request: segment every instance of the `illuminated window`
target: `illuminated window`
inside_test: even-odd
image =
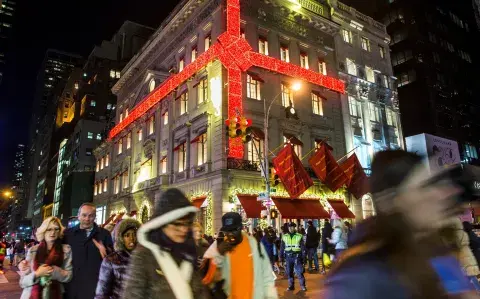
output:
[[[125,189],[129,187],[129,180],[128,171],[125,171],[122,175],[122,185],[123,189]]]
[[[327,71],[326,64],[323,60],[319,60],[318,64],[319,66],[319,73],[324,74],[322,75],[327,75]]]
[[[110,76],[111,78],[115,78],[116,74],[115,70],[110,70]]]
[[[379,46],[380,57],[383,59],[387,58],[386,57],[386,50],[383,46]]]
[[[323,106],[322,99],[319,95],[315,93],[311,93],[312,102],[312,106],[313,114],[319,115],[323,115]]]
[[[97,195],[98,183],[95,183],[94,186],[94,196],[96,196]]]
[[[247,143],[247,158],[250,162],[260,164],[261,160],[260,157],[264,156],[263,155],[264,141],[255,137],[253,137],[251,141]]]
[[[390,126],[396,127],[396,117],[395,113],[392,109],[388,108],[386,108],[386,112],[387,124]]]
[[[376,122],[380,122],[380,108],[376,105],[373,103],[369,103],[370,120]]]
[[[371,51],[370,42],[368,38],[364,37],[362,37],[361,40],[361,45],[362,49],[369,52]]]
[[[130,109],[126,108],[124,114],[125,114],[125,118],[127,118],[129,114],[129,110]]]
[[[109,165],[109,154],[107,154],[105,160],[105,167],[108,167]]]
[[[118,194],[120,189],[120,177],[121,176],[117,175],[114,180],[114,194]]]
[[[309,66],[308,57],[307,53],[302,52],[300,55],[300,64],[302,68],[309,69]]]
[[[180,115],[182,115],[188,112],[188,92],[184,92],[179,98],[179,109]]]
[[[118,143],[118,149],[117,151],[118,155],[122,154],[123,150],[123,138],[119,140]]]
[[[142,141],[143,137],[143,130],[141,129],[137,131],[137,133],[138,141]]]
[[[178,172],[182,172],[186,170],[186,144],[184,143],[180,145],[179,145],[176,152],[177,153],[178,165]]]
[[[353,43],[353,39],[352,32],[346,29],[342,29],[342,34],[344,42],[350,43],[351,44]]]
[[[96,172],[99,172],[100,168],[100,163],[98,159],[96,162]]]
[[[91,132],[87,132],[87,138],[89,139],[93,139],[93,133]]]
[[[260,38],[259,41],[259,53],[266,55],[268,55],[268,41],[264,38]]]
[[[152,79],[151,81],[150,79],[149,86],[149,92],[151,92],[155,89],[156,85],[154,84],[156,84],[154,79]]]
[[[184,60],[183,58],[179,60],[179,66],[178,68],[179,72],[183,71],[185,65],[184,64]]]
[[[119,79],[121,76],[121,72],[120,71],[116,71],[115,74],[115,78]]]
[[[260,87],[260,81],[254,79],[251,75],[247,74],[247,97],[250,98],[254,99],[261,100]]]
[[[162,174],[166,174],[167,172],[167,157],[164,157],[160,162],[161,166],[160,164],[161,168],[161,172]]]
[[[123,113],[124,112],[120,113],[119,120],[121,123],[123,120]]]
[[[209,79],[205,78],[201,80],[200,81],[197,88],[198,96],[198,104],[203,103],[203,102],[208,100],[208,80]]]
[[[199,166],[205,164],[207,161],[207,145],[208,147],[207,140],[207,134],[205,133],[198,137],[197,146],[197,165]]]
[[[168,111],[166,111],[162,116],[163,120],[163,124],[166,125],[168,124]]]
[[[282,106],[287,107],[288,107],[291,105],[293,108],[293,92],[286,84],[282,83],[281,85],[282,101]]]
[[[366,73],[367,81],[374,83],[375,81],[375,75],[374,71],[371,67],[367,66],[364,68],[366,69]]]
[[[150,135],[154,133],[155,129],[155,120],[154,116],[153,116],[149,118],[148,123],[148,135]]]
[[[360,117],[362,116],[361,109],[361,103],[351,96],[349,96],[349,105],[350,115],[356,117]]]
[[[77,82],[75,82],[74,87],[75,89],[79,89],[79,83]]]
[[[280,49],[280,58],[281,60],[286,62],[290,62],[289,59],[289,48],[286,46],[281,46]]]
[[[108,190],[108,179],[104,179],[103,182],[103,192],[107,192]]]
[[[210,35],[208,35],[205,39],[205,51],[206,51],[210,48],[212,44],[212,40]]]
[[[346,61],[348,74],[355,76],[357,76],[357,67],[354,60],[350,59],[351,58],[346,58]]]
[[[113,104],[109,103],[107,105],[107,110],[112,110],[112,105]]]
[[[104,168],[104,160],[105,162],[104,157],[102,157],[100,161],[100,169],[103,170]]]
[[[127,134],[127,141],[126,148],[129,149],[130,149],[131,145],[131,140],[132,136],[131,132]]]
[[[241,38],[245,39],[246,38],[244,29],[241,29],[241,34],[240,32]]]
[[[196,60],[198,52],[197,53],[197,48],[193,48],[191,54],[191,62],[194,62]]]
[[[416,74],[415,70],[411,70],[407,72],[405,72],[403,73],[398,76],[398,87],[402,87],[403,86],[411,83],[415,81],[416,79]]]
[[[96,138],[97,140],[101,140],[102,138],[101,134],[99,133],[97,133]]]
[[[301,160],[302,150],[302,146],[300,144],[296,144],[290,143],[293,145],[294,151]],[[284,135],[284,143],[285,145],[289,143],[289,140]]]

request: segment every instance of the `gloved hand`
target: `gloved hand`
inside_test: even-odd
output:
[[[228,252],[234,249],[234,245],[228,242],[222,242],[217,248],[219,253],[222,255],[224,255]]]

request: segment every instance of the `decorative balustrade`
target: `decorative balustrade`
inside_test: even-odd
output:
[[[253,162],[249,160],[238,159],[232,158],[228,158],[227,163],[227,168],[230,169],[244,170],[251,171],[260,171],[260,167],[259,162]]]

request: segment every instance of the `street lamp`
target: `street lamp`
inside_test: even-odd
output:
[[[268,136],[269,122],[269,118],[270,110],[274,102],[281,96],[283,91],[277,94],[269,104],[268,109],[267,106],[266,100],[264,97],[264,126],[265,130],[264,134],[265,138],[264,143],[264,172],[266,188],[266,193],[265,191],[266,199],[267,217],[267,221],[270,227],[271,224],[270,202],[270,182],[269,178],[270,174],[268,154],[269,150]],[[294,91],[299,91],[301,88],[301,82],[295,82],[289,87]]]
[[[3,194],[6,198],[10,198],[12,194],[12,192],[10,191],[4,191]]]

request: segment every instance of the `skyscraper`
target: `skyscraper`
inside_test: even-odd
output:
[[[19,143],[16,150],[15,157],[13,165],[13,174],[12,187],[13,201],[8,208],[7,225],[9,231],[14,231],[18,225],[22,221],[24,217],[25,203],[24,184],[25,158],[26,151],[25,150],[25,145]]]
[[[16,8],[16,2],[11,0],[2,0],[0,3],[0,83],[1,85],[4,74],[6,65],[6,59],[9,48],[9,44],[12,31],[13,21],[14,16]]]

